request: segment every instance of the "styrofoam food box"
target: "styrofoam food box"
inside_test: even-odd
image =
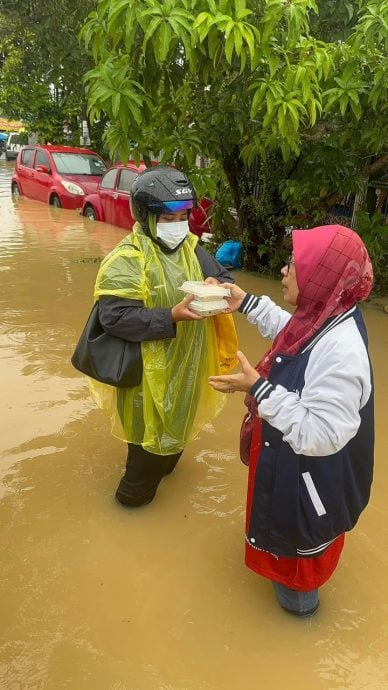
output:
[[[183,291],[189,294],[194,294],[195,298],[202,303],[218,300],[230,295],[230,289],[219,285],[205,284],[205,281],[185,281],[180,288]],[[227,308],[227,303],[226,306],[221,308]]]
[[[197,300],[193,299],[188,306],[190,310],[202,316],[212,316],[220,313],[227,309],[229,305],[225,299],[220,299],[212,301],[207,301]]]

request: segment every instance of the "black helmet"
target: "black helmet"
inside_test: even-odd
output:
[[[196,195],[194,189],[185,174],[173,167],[160,165],[145,170],[136,177],[131,187],[130,202],[132,218],[144,225],[150,212],[159,216],[163,213],[173,213],[191,208],[196,205]]]

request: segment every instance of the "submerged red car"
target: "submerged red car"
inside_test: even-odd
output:
[[[104,222],[131,230],[135,222],[130,213],[129,198],[132,184],[136,176],[148,167],[141,161],[138,167],[133,160],[126,164],[118,163],[111,167],[102,177],[95,192],[85,196],[82,208],[82,215],[90,219]],[[209,199],[198,201],[197,207],[191,211],[189,218],[189,226],[191,231],[201,237],[202,233],[211,233],[211,221],[208,215],[211,209],[212,203]],[[152,164],[157,165],[157,161]]]
[[[103,159],[96,153],[87,149],[64,146],[44,145],[27,145],[22,148],[17,158],[11,184],[12,195],[21,195],[59,207],[67,209],[78,209],[82,207],[85,195],[95,191],[102,176],[106,169],[106,165]]]
[[[129,161],[126,165],[119,163],[108,169],[100,180],[98,185],[95,191],[84,198],[82,208],[82,215],[90,219],[105,222],[122,228],[131,229],[134,223],[134,221],[130,213],[129,202],[129,197],[132,184],[134,180],[141,171],[146,169],[146,165],[142,162],[137,166],[133,161]]]

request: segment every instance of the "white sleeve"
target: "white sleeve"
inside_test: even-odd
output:
[[[248,293],[240,310],[246,315],[249,322],[257,327],[262,336],[274,339],[281,329],[284,327],[291,317],[291,314],[277,305],[267,296],[256,297]]]
[[[258,410],[261,417],[283,433],[283,440],[290,444],[295,453],[313,456],[328,456],[342,449],[356,434],[360,424],[360,411],[371,395],[371,371],[366,349],[354,321],[350,319],[330,331],[318,341],[311,352],[305,374],[305,385],[301,392],[288,390],[280,385],[273,386],[262,378],[255,396],[258,401]]]

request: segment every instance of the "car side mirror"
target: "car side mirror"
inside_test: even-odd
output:
[[[50,174],[50,171],[48,167],[44,165],[39,165],[36,167],[36,171],[41,173]]]

